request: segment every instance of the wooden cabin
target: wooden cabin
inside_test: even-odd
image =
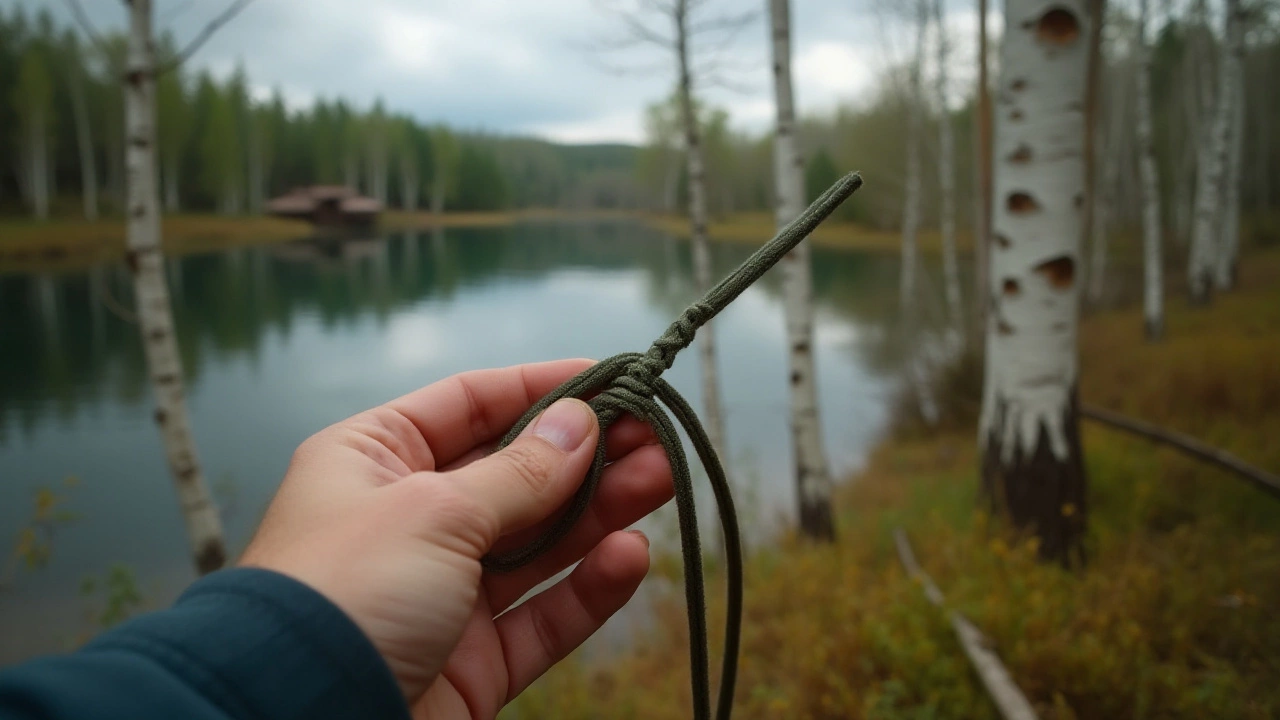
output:
[[[356,190],[345,186],[333,185],[318,185],[296,188],[286,194],[269,201],[266,207],[268,214],[281,217],[306,220],[317,226],[354,228],[368,228],[375,224],[378,214],[383,208],[378,200],[360,195]]]

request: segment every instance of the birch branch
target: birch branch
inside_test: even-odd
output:
[[[1164,429],[1149,423],[1124,416],[1114,412],[1093,406],[1083,405],[1079,408],[1081,416],[1099,423],[1179,450],[1188,455],[1233,473],[1253,483],[1273,496],[1280,497],[1280,477],[1248,463],[1229,452],[1216,448],[1184,434]]]
[[[1010,674],[979,629],[958,611],[950,610],[947,614],[952,627],[970,662],[1001,716],[1006,720],[1038,720],[1037,714]],[[946,611],[944,595],[918,563],[904,530],[898,527],[894,532],[894,538],[900,560],[909,575],[922,585],[926,596],[932,604]]]

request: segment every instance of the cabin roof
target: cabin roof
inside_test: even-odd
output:
[[[287,193],[268,202],[266,208],[269,213],[283,215],[307,215],[315,212],[324,203],[336,203],[339,212],[353,215],[375,214],[383,210],[382,203],[375,199],[360,195],[357,191],[349,187],[338,185],[317,185],[294,188]]]

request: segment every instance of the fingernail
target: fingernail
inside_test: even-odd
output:
[[[570,452],[577,449],[586,439],[592,426],[591,410],[586,404],[578,400],[565,399],[555,402],[536,420],[532,429],[533,434],[548,441],[563,451]]]
[[[640,530],[636,529],[632,529],[627,531],[632,534],[633,534],[643,541],[647,548],[651,545],[648,537]]]

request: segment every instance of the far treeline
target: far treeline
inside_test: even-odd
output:
[[[322,99],[304,109],[290,109],[279,92],[260,99],[250,92],[251,80],[238,70],[224,81],[179,67],[159,76],[157,96],[162,198],[166,212],[258,212],[266,199],[298,185],[335,182],[354,186],[396,208],[470,211],[528,208],[642,208],[674,213],[685,208],[687,193],[677,102],[656,103],[646,115],[647,145],[570,145],[427,125],[380,102],[363,109],[341,99]],[[100,46],[87,43],[71,27],[59,27],[46,11],[32,18],[19,9],[0,17],[0,149],[0,212],[42,217],[117,214],[124,197],[123,75],[127,45],[124,36],[107,36]],[[873,96],[823,117],[800,118],[800,133],[810,197],[851,167],[873,180],[841,214],[879,229],[897,229],[903,221],[907,179],[903,160],[912,105],[925,106],[925,138],[938,138],[939,101],[912,92],[910,62],[884,73]],[[1151,76],[1155,152],[1160,172],[1164,225],[1180,243],[1190,237],[1194,202],[1198,139],[1211,119],[1221,37],[1202,1],[1184,13],[1154,18]],[[1141,212],[1134,95],[1138,64],[1133,46],[1133,12],[1113,3],[1103,39],[1095,147],[1102,223],[1124,228],[1138,224]],[[1280,220],[1264,215],[1280,198],[1280,97],[1269,89],[1273,72],[1280,69],[1280,28],[1261,5],[1245,33],[1243,146],[1239,177],[1245,235],[1280,235]],[[735,130],[723,108],[702,109],[710,210],[716,215],[773,210],[772,133],[754,135]],[[974,158],[974,94],[970,83],[954,83],[947,113],[955,131],[958,220],[967,227],[977,203]],[[940,223],[939,183],[935,172],[924,174],[922,223]],[[923,147],[926,162],[937,164],[937,140]],[[174,54],[172,42],[160,40],[160,58]]]
[[[532,138],[508,137],[425,124],[388,108],[380,101],[363,110],[341,99],[321,99],[302,111],[289,108],[280,92],[257,98],[242,69],[223,80],[178,66],[157,76],[157,110],[161,195],[165,212],[257,213],[268,199],[298,185],[339,183],[353,186],[395,208],[472,211],[533,207],[594,208],[635,207],[635,148],[627,145],[559,145]],[[0,212],[38,217],[119,214],[125,195],[124,77],[128,41],[124,35],[104,36],[99,43],[88,42],[74,27],[59,27],[46,10],[31,19],[20,7],[7,16],[0,12],[0,158]],[[175,55],[174,43],[162,37],[158,50],[160,66]]]

